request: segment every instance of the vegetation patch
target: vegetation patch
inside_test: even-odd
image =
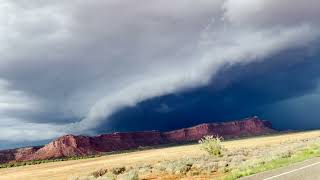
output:
[[[20,162],[13,162],[0,164],[0,169],[3,168],[9,168],[22,166],[33,165],[46,163],[55,162],[65,161],[72,160],[76,160],[92,158],[100,157],[102,155],[92,155],[90,156],[79,156],[73,157],[57,158],[55,159],[39,160],[26,161]]]
[[[281,167],[313,157],[320,156],[320,137],[301,139],[297,140],[293,139],[288,140],[278,143],[249,148],[235,148],[226,150],[221,144],[222,139],[218,137],[204,137],[200,142],[200,148],[208,153],[193,157],[186,157],[176,160],[165,160],[150,164],[139,164],[129,167],[125,167],[106,169],[102,169],[95,172],[88,176],[76,177],[70,180],[91,179],[108,179],[112,178],[116,180],[127,179],[142,179],[149,180],[158,178],[167,179],[220,179],[231,180],[268,170]]]
[[[206,151],[209,155],[214,156],[222,156],[222,151],[226,149],[222,146],[222,142],[223,138],[219,136],[204,136],[200,141],[199,139],[199,143],[200,145],[202,150]]]
[[[320,144],[314,144],[303,150],[296,151],[298,152],[292,153],[291,151],[287,154],[283,156],[281,156],[268,162],[262,161],[257,164],[258,165],[253,165],[245,167],[240,167],[233,170],[231,170],[233,171],[222,178],[224,180],[232,180],[247,176],[274,169],[290,165],[291,164],[303,161],[307,159],[313,158],[316,157],[320,157]]]

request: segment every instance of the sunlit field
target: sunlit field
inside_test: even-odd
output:
[[[81,176],[87,176],[98,170],[105,168],[124,167],[132,167],[150,164],[155,164],[166,161],[178,160],[188,158],[195,158],[205,156],[207,153],[201,150],[198,144],[193,145],[185,145],[155,149],[146,150],[121,154],[108,155],[96,158],[95,158],[47,163],[43,164],[26,166],[11,168],[0,169],[0,179],[6,179],[10,180],[17,179],[31,180],[38,179],[70,179]],[[306,139],[314,139],[320,137],[320,131],[310,131],[308,132],[300,132],[266,136],[233,140],[223,142],[224,147],[231,152],[240,149],[250,149],[265,148],[275,146],[289,142],[298,141]]]

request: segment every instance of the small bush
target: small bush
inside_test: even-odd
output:
[[[132,171],[125,173],[118,176],[117,179],[120,180],[139,180],[139,176],[137,171]]]
[[[111,168],[111,172],[116,175],[118,175],[123,173],[127,170],[126,169],[125,167],[117,167],[112,169]]]
[[[100,169],[100,170],[93,172],[92,175],[93,176],[96,178],[100,177],[104,175],[108,172],[108,169]]]
[[[291,156],[295,153],[291,150],[289,150],[287,151],[282,154],[281,155],[282,158],[288,158],[293,157]]]
[[[221,141],[222,143],[223,138],[219,136],[205,136],[200,140],[199,141],[200,146],[201,144],[201,149],[209,153],[209,155],[216,156],[222,156],[222,152],[223,148]]]

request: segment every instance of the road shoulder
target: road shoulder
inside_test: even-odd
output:
[[[304,172],[304,171],[308,171],[308,168],[314,168],[315,166],[320,167],[320,158],[318,157],[316,158],[314,158],[306,160],[302,162],[296,163],[292,165],[276,169],[268,171],[253,175],[241,178],[239,179],[244,180],[264,180],[286,179],[293,174],[305,173]],[[319,170],[313,173],[317,173],[320,178],[320,172]]]

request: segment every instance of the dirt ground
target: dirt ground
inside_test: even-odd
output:
[[[199,147],[199,145],[183,145],[181,146],[171,147],[133,152],[122,154],[109,155],[96,158],[77,160],[57,162],[47,163],[43,164],[19,167],[12,168],[0,169],[0,180],[34,180],[41,179],[45,180],[49,179],[54,180],[65,180],[73,176],[87,175],[92,172],[102,168],[106,168],[122,166],[128,166],[147,163],[156,163],[163,160],[173,160],[188,157],[196,157],[205,153]],[[222,144],[228,149],[239,148],[249,148],[276,144],[290,140],[296,140],[308,138],[320,137],[320,131],[311,131],[307,132],[289,133],[285,134],[257,137],[227,141]]]

